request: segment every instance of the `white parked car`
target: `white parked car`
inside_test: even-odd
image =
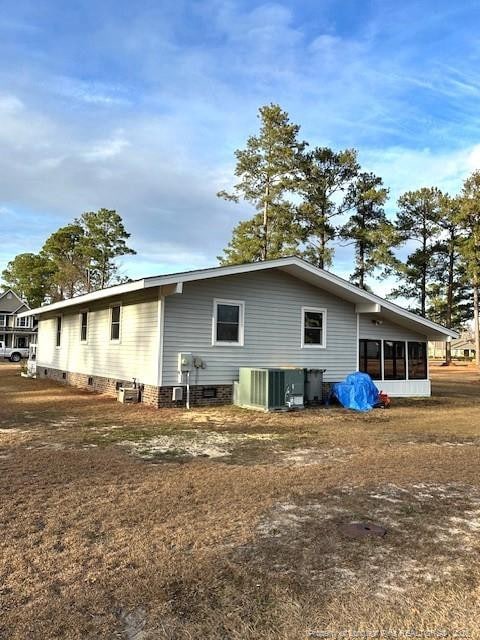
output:
[[[13,348],[5,347],[5,343],[0,341],[0,359],[8,359],[12,362],[19,362],[23,358],[28,358],[29,352],[29,348]]]

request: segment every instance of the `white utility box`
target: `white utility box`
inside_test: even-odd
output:
[[[182,401],[183,399],[183,387],[182,387],[176,386],[178,387],[173,387],[172,392],[172,401]]]
[[[126,387],[119,387],[117,398],[119,402],[124,403],[138,403],[140,399],[140,391],[138,388]]]

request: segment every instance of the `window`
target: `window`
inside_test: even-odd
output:
[[[401,341],[384,341],[384,380],[406,380],[406,365],[405,342]]]
[[[18,318],[17,316],[16,321],[16,325],[17,327],[26,328],[30,326],[30,318],[28,317],[24,317]]]
[[[111,307],[111,326],[110,339],[113,341],[120,341],[120,329],[121,309],[121,305],[115,305]]]
[[[81,342],[87,342],[88,332],[88,311],[83,311],[80,315],[80,338]]]
[[[408,342],[408,375],[409,379],[414,380],[427,379],[427,346],[425,342]]]
[[[382,378],[381,358],[382,354],[381,340],[373,340],[361,339],[359,342],[359,371],[369,374],[372,379],[379,380]]]
[[[218,344],[239,346],[243,346],[244,336],[244,303],[240,301],[226,300],[214,300],[213,328],[212,344]]]
[[[56,319],[56,347],[60,347],[61,345],[61,338],[62,322],[62,318],[63,317],[59,316]]]
[[[6,318],[5,314],[0,314],[0,326],[5,327],[6,325]]]
[[[317,308],[303,307],[302,310],[302,347],[307,348],[324,348],[326,345],[326,310]]]

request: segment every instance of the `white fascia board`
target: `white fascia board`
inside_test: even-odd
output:
[[[18,314],[18,317],[24,317],[34,315],[39,315],[52,312],[72,306],[84,305],[97,300],[112,297],[139,290],[145,288],[145,279],[118,285],[79,296],[40,307]]]

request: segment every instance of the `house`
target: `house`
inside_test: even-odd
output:
[[[475,345],[473,341],[469,339],[459,339],[452,341],[451,345],[452,353],[452,358],[456,359],[469,360],[473,360],[475,357]]]
[[[19,316],[23,312],[31,309],[12,289],[8,289],[0,293],[0,342],[3,342],[7,348],[28,348],[31,343],[35,342],[37,332],[34,319],[31,315],[25,316]]]
[[[145,278],[27,311],[20,317],[39,316],[37,375],[85,388],[113,394],[122,382],[136,380],[143,390],[142,401],[153,406],[183,406],[184,400],[172,400],[174,389],[187,381],[179,373],[179,354],[193,354],[195,366],[190,376],[192,405],[232,402],[232,383],[238,379],[239,367],[274,367],[293,366],[325,370],[323,380],[326,385],[341,380],[349,373],[358,369],[369,373],[380,388],[393,396],[430,396],[427,351],[427,341],[457,337],[456,333],[368,292],[329,272],[315,267],[294,256],[262,262],[214,268]]]
[[[465,332],[458,338],[451,341],[451,347],[450,345],[452,359],[457,360],[473,360],[475,357],[475,345],[468,332]],[[437,341],[429,343],[429,357],[434,358],[445,359],[446,355],[445,343]]]

